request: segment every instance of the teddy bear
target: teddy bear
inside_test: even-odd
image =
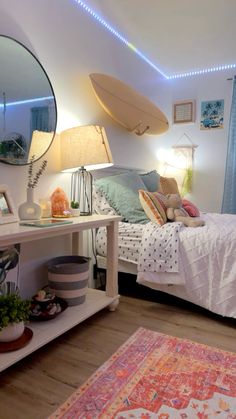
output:
[[[164,202],[163,202],[166,208],[166,215],[169,221],[178,221],[183,222],[184,225],[190,227],[195,227],[202,226],[206,223],[203,220],[190,217],[186,210],[182,207],[182,200],[179,194],[168,194],[170,195],[165,195]]]

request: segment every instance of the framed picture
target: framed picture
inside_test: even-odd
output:
[[[223,128],[224,124],[224,101],[223,99],[221,100],[205,101],[201,102],[201,116],[200,129],[203,130],[216,129]]]
[[[183,123],[190,123],[195,121],[195,101],[193,100],[184,100],[186,101],[182,101],[174,103],[173,108],[173,122],[174,124]]]
[[[19,220],[18,219],[15,207],[11,195],[7,186],[8,185],[0,185],[0,224],[10,223],[12,222],[16,222]]]

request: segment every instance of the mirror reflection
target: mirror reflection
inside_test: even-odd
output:
[[[34,55],[26,48],[21,44],[13,39],[5,36],[0,36],[0,55],[1,59],[0,72],[0,161],[8,164],[19,165],[28,164],[34,155],[34,160],[38,160],[47,150],[51,144],[55,134],[57,113],[54,93],[50,82],[46,73],[41,65]]]

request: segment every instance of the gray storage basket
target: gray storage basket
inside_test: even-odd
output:
[[[56,296],[62,298],[66,300],[69,306],[81,304],[85,301],[87,288],[88,284],[89,274],[89,266],[90,258],[85,257],[81,256],[62,256],[51,259],[47,264],[48,272],[49,287],[55,292]]]

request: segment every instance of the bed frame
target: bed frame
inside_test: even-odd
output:
[[[142,282],[142,285],[145,285],[144,288],[148,288],[152,291],[153,290],[160,291],[164,293],[169,295],[193,304],[209,311],[210,310],[210,305],[207,297],[199,294],[198,288],[195,284],[191,287],[187,280],[184,285],[160,284],[155,283],[147,282]],[[97,178],[108,176],[131,171],[136,171],[140,173],[146,172],[150,170],[146,169],[133,168],[121,166],[114,166],[107,169],[97,171],[94,177]],[[130,274],[136,277],[137,273],[137,264],[124,261],[119,259],[118,264],[118,273]],[[101,270],[106,270],[106,258],[97,254],[97,268]],[[212,313],[216,313],[216,311],[210,311]],[[127,274],[126,279],[127,281]]]
[[[149,288],[164,292],[169,294],[196,304],[196,300],[192,299],[190,293],[186,291],[183,286],[171,285],[161,285],[159,284],[153,287],[153,283],[146,283]],[[151,169],[145,169],[128,167],[126,166],[115,165],[113,166],[99,170],[93,172],[94,179],[97,179],[108,176],[135,171],[139,173],[145,173]],[[137,275],[137,264],[129,262],[119,259],[118,264],[118,272],[126,274]],[[96,255],[96,259],[97,265],[98,270],[106,270],[106,258],[100,255]]]
[[[196,299],[192,298],[189,290],[185,286],[181,285],[166,285],[156,284],[154,288],[153,283],[146,282],[147,288],[150,288],[156,291],[160,291],[190,302],[196,305],[197,304]],[[125,261],[119,259],[118,264],[118,272],[121,273],[134,275],[136,278],[137,272],[137,265],[133,263]],[[107,263],[105,257],[97,255],[97,266],[98,270],[106,270]]]

